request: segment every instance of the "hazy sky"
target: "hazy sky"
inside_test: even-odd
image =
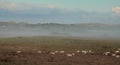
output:
[[[37,5],[41,5],[39,4],[44,5],[51,5],[58,8],[62,8],[71,9],[78,10],[79,9],[89,11],[104,11],[102,12],[107,11],[111,11],[112,8],[120,6],[120,0],[3,0],[3,2],[19,3],[30,4]]]
[[[0,0],[0,20],[3,21],[21,21],[32,22],[42,23],[40,22],[47,23],[55,23],[73,23],[90,22],[95,22],[116,23],[120,23],[120,0]]]

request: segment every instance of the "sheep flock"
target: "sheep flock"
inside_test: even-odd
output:
[[[83,50],[69,51],[60,50],[58,51],[59,50],[51,51],[43,51],[39,50],[35,52],[38,54],[42,54],[55,55],[61,55],[59,54],[69,57],[75,56],[79,54],[90,55],[100,55],[111,56],[116,58],[120,58],[120,48],[117,49],[113,51],[109,51],[101,52],[98,51],[98,52],[90,50]],[[26,53],[19,50],[15,52],[17,53],[15,54],[19,54]]]

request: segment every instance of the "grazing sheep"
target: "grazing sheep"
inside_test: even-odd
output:
[[[59,53],[65,53],[65,51],[59,51]]]
[[[58,51],[53,51],[56,53],[58,53]]]
[[[17,53],[21,53],[21,51],[17,51]]]
[[[38,51],[37,53],[42,53],[42,51]]]
[[[72,53],[73,57],[75,54],[76,53]]]
[[[50,54],[55,55],[55,52],[50,52]]]
[[[88,50],[88,53],[92,53],[92,50]]]
[[[112,54],[111,56],[116,56],[116,54]]]
[[[115,51],[115,53],[120,53],[120,51]]]
[[[117,49],[120,51],[120,48]]]
[[[111,52],[105,52],[102,54],[107,56],[111,54]]]
[[[66,56],[70,57],[74,56],[71,54],[66,54]]]
[[[87,51],[84,50],[80,51],[84,54],[87,54]]]
[[[75,52],[80,53],[80,51],[78,50]]]
[[[117,55],[114,57],[119,58],[120,58],[120,55]]]

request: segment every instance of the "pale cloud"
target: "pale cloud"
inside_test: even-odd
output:
[[[57,6],[50,4],[48,4],[47,7],[50,8],[55,8]]]
[[[35,4],[23,3],[9,2],[0,2],[0,8],[10,11],[21,11],[28,10],[34,8],[50,8],[51,9],[56,8],[56,6],[52,4],[39,4],[41,5]]]
[[[116,13],[120,13],[120,7],[114,7],[116,8],[112,8],[112,11]]]
[[[112,13],[113,11],[115,15],[120,16],[120,7],[114,7],[113,9],[112,7]]]
[[[30,8],[28,4],[21,4],[13,2],[1,2],[0,4],[0,8],[11,11],[22,11]]]
[[[51,8],[49,9],[57,8],[55,5],[51,4],[38,4],[34,5],[30,5],[36,8]]]

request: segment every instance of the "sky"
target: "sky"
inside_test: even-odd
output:
[[[0,21],[11,21],[22,22],[39,23],[87,23],[85,22],[89,23],[93,22],[98,23],[120,23],[120,0],[0,0]]]

